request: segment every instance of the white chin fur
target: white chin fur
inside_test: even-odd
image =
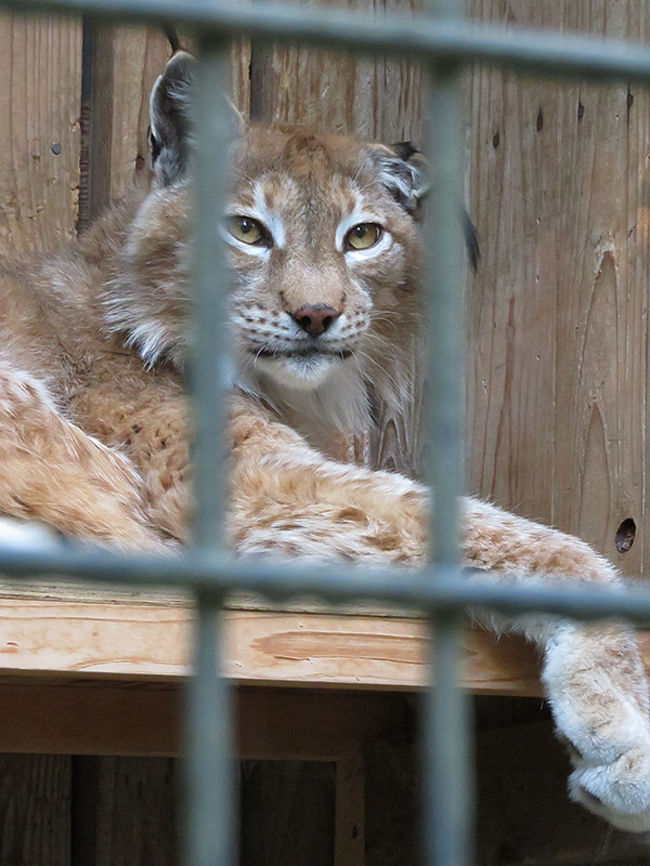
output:
[[[255,365],[256,370],[273,380],[276,384],[299,391],[311,391],[323,385],[337,367],[343,362],[339,358],[329,357],[316,357],[264,358],[256,358]]]

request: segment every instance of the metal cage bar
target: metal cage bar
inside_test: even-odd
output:
[[[435,540],[431,553],[433,561],[457,582],[460,576],[460,521],[459,496],[462,489],[462,447],[461,398],[462,344],[461,279],[462,246],[460,221],[456,216],[461,195],[461,123],[459,65],[454,59],[438,58],[431,64],[427,108],[429,157],[431,161],[431,185],[425,222],[427,331],[428,435],[434,444],[427,462],[429,488],[435,492],[430,521],[430,537]],[[431,616],[430,686],[424,700],[424,757],[423,826],[429,862],[438,866],[469,866],[472,848],[473,802],[468,697],[458,686],[460,663],[459,636],[463,621],[459,611],[448,612]],[[457,0],[428,0],[426,7],[443,25],[461,21],[463,4]],[[434,582],[436,573],[424,577]]]
[[[460,486],[460,435],[458,382],[450,384],[449,370],[460,370],[459,228],[454,215],[458,200],[460,139],[456,77],[462,64],[482,62],[533,74],[650,81],[650,51],[643,46],[567,35],[522,31],[512,34],[501,28],[460,21],[457,0],[430,0],[430,14],[411,20],[387,16],[371,19],[347,12],[266,3],[217,3],[206,0],[0,0],[0,5],[19,11],[54,11],[133,20],[173,20],[202,31],[204,48],[198,79],[195,242],[196,246],[195,347],[192,377],[195,400],[197,516],[194,547],[175,560],[129,556],[97,550],[44,548],[27,554],[1,551],[3,575],[15,578],[58,574],[98,581],[183,586],[194,594],[197,604],[195,670],[188,697],[185,866],[232,866],[235,857],[228,685],[220,675],[220,610],[225,593],[241,588],[274,597],[314,594],[336,603],[360,598],[390,601],[424,610],[436,624],[436,687],[428,690],[425,732],[427,779],[425,823],[433,829],[427,840],[429,862],[441,866],[465,866],[469,861],[468,827],[471,810],[471,782],[467,709],[456,683],[458,623],[470,607],[489,607],[511,614],[540,611],[582,619],[619,615],[636,622],[650,622],[650,589],[610,589],[587,587],[499,586],[473,581],[458,568],[456,497]],[[225,186],[225,121],[212,95],[221,90],[224,39],[239,35],[370,52],[404,53],[433,65],[437,82],[430,101],[430,152],[437,155],[430,234],[429,318],[432,336],[428,367],[432,391],[431,430],[437,456],[431,480],[437,492],[432,528],[437,543],[434,563],[410,574],[382,570],[237,560],[221,549],[224,487],[217,454],[223,437],[222,367],[224,346],[222,300],[226,279],[213,233],[214,215],[221,212]]]
[[[194,89],[194,124],[197,142],[193,156],[194,238],[194,289],[191,379],[194,421],[195,492],[194,543],[199,558],[218,552],[223,545],[225,484],[223,474],[225,440],[223,384],[227,377],[226,291],[229,278],[223,265],[223,250],[217,241],[214,215],[223,213],[227,188],[227,163],[229,124],[224,97],[227,80],[225,45],[222,40],[207,37],[203,40]],[[196,610],[194,672],[189,681],[186,720],[186,745],[185,862],[190,866],[234,865],[234,789],[232,775],[233,749],[231,739],[230,687],[221,672],[222,596],[199,591],[195,593]]]
[[[418,60],[430,61],[436,59],[468,63],[478,62],[536,75],[559,77],[576,76],[647,82],[650,78],[650,53],[645,46],[622,41],[524,29],[513,32],[503,27],[455,20],[441,21],[429,15],[421,15],[414,19],[389,15],[372,18],[343,10],[300,7],[280,2],[211,2],[207,0],[0,0],[0,5],[19,11],[49,11],[72,14],[85,14],[128,21],[146,21],[156,24],[170,20],[205,33],[210,31],[222,38],[245,36],[267,41],[296,42],[322,47],[402,55]]]

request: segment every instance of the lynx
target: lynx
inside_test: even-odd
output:
[[[401,344],[418,326],[419,205],[426,184],[416,156],[407,151],[336,136],[315,136],[294,128],[248,126],[240,131],[235,149],[231,189],[224,218],[214,221],[231,261],[232,285],[229,307],[236,359],[230,388],[230,499],[227,536],[237,552],[344,558],[358,562],[415,565],[425,559],[428,491],[410,478],[336,460],[333,445],[371,424],[370,394],[399,410],[411,387]],[[178,52],[157,81],[150,100],[154,181],[149,193],[135,193],[57,256],[6,263],[0,269],[0,514],[40,522],[77,538],[165,552],[186,540],[190,509],[188,431],[183,375],[187,355],[189,182],[187,175],[189,95],[193,60]],[[523,633],[543,654],[542,677],[559,736],[568,743],[573,767],[569,785],[571,797],[618,827],[638,831],[650,829],[650,728],[647,685],[635,638],[627,628],[610,625],[589,628],[536,616],[513,623],[485,617],[486,627]],[[614,586],[621,580],[612,566],[580,540],[509,514],[488,503],[464,498],[463,556],[466,564],[504,580],[572,578]]]

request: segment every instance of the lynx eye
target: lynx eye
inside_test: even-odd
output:
[[[375,223],[363,223],[355,226],[347,232],[344,243],[347,250],[365,250],[375,245],[381,237],[382,231],[381,226]]]
[[[269,235],[266,229],[256,220],[249,217],[241,216],[232,216],[227,219],[227,227],[230,234],[236,239],[243,243],[251,245],[269,245]]]

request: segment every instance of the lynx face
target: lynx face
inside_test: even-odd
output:
[[[389,370],[401,327],[414,316],[419,240],[415,218],[423,183],[421,172],[390,148],[338,136],[315,136],[294,128],[252,126],[240,131],[232,150],[232,186],[223,217],[215,221],[215,242],[222,241],[232,276],[229,310],[237,367],[235,382],[276,402],[300,404],[318,398],[325,413],[346,414],[332,406],[345,391],[348,404],[366,404],[366,379],[396,380],[395,370]],[[189,188],[186,173],[188,94],[194,60],[182,52],[171,60],[152,93],[152,135],[155,182],[134,223],[117,274],[106,300],[106,317],[111,329],[122,331],[150,365],[164,357],[181,367],[187,351],[187,316],[189,308],[188,226]]]
[[[412,219],[379,181],[381,170],[372,151],[351,141],[317,139],[302,132],[251,128],[238,166],[236,186],[228,203],[221,233],[228,246],[233,273],[232,320],[242,374],[271,380],[277,384],[304,392],[322,386],[348,366],[358,370],[372,349],[373,323],[383,310],[387,314],[413,282],[409,263],[416,255],[417,239]],[[261,160],[259,154],[270,149],[274,156]]]

